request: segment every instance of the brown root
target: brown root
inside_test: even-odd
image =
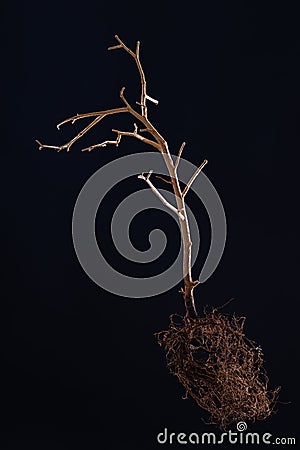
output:
[[[174,315],[170,317],[170,324],[169,329],[156,334],[158,342],[166,351],[167,365],[171,373],[176,376],[184,387],[186,392],[186,397],[190,396],[196,401],[198,405],[210,414],[210,422],[218,425],[222,428],[239,421],[249,421],[262,420],[268,417],[273,410],[278,396],[279,388],[272,391],[268,390],[268,379],[265,371],[262,350],[257,344],[246,337],[243,330],[245,318],[234,316],[230,318],[220,313],[215,309],[210,312],[205,312],[203,316],[193,320]],[[177,316],[179,321],[174,321]]]

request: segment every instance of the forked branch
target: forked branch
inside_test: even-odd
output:
[[[102,111],[96,113],[92,113],[78,114],[70,118],[66,119],[57,125],[57,128],[60,129],[60,126],[68,122],[75,123],[75,121],[88,117],[96,117],[92,122],[75,136],[75,137],[65,144],[61,146],[56,146],[44,144],[37,140],[36,141],[39,145],[39,151],[46,148],[53,149],[58,151],[65,150],[68,152],[73,144],[79,139],[83,136],[92,128],[97,124],[105,117],[110,115],[117,114],[125,112],[129,112],[127,107],[121,107],[123,108],[118,108]]]
[[[157,105],[158,101],[147,95],[146,90],[146,80],[145,76],[140,60],[140,43],[141,42],[137,41],[135,53],[128,47],[125,44],[119,37],[118,35],[115,35],[115,39],[120,43],[114,46],[109,47],[108,50],[123,49],[134,59],[140,76],[141,84],[141,98],[140,103],[138,103],[141,107],[141,113],[143,117],[147,118],[147,108],[146,101],[148,100]]]
[[[152,183],[150,180],[150,177],[153,172],[152,170],[145,176],[143,172],[142,174],[138,176],[138,178],[144,180],[149,186],[155,195],[160,199],[163,204],[169,208],[169,209],[177,214],[181,220],[185,220],[185,218],[184,214],[173,206],[173,205],[168,202],[156,188]]]

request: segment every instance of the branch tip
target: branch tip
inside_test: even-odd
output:
[[[203,168],[208,162],[207,158],[206,160],[205,158],[204,160],[201,164],[197,169],[188,182],[182,193],[183,199],[184,197],[188,191],[192,184]]]
[[[153,170],[151,169],[148,174],[147,177],[147,179],[148,181],[153,172]]]
[[[175,171],[177,170],[180,160],[183,150],[186,144],[186,142],[183,142],[181,145],[180,149],[179,150],[177,158],[175,164],[174,169],[175,167]]]
[[[136,55],[138,59],[139,57],[140,43],[140,41],[137,41],[136,46]]]
[[[122,45],[118,44],[120,45],[118,45],[108,47],[107,51],[108,50],[109,51],[122,48]]]
[[[159,101],[151,97],[147,94],[146,94],[145,98],[150,101],[156,105],[160,104],[159,103]]]
[[[173,184],[172,181],[168,180],[163,177],[159,175],[156,175],[156,178],[160,179],[166,183],[169,184],[173,185],[171,184]]]
[[[35,141],[39,146],[39,150],[42,150],[43,146],[43,145],[40,141],[36,139]]]

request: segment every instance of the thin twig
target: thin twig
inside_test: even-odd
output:
[[[120,142],[121,138],[121,137],[119,134],[116,139],[117,140],[107,140],[102,142],[98,144],[95,144],[89,147],[85,148],[80,151],[84,152],[86,151],[90,152],[95,149],[98,148],[105,147],[108,145],[115,145],[117,148]]]
[[[105,117],[109,115],[116,114],[124,112],[128,112],[128,107],[121,107],[123,108],[118,108],[96,112],[90,113],[78,114],[63,121],[57,125],[58,130],[60,126],[68,122],[74,123],[75,121],[83,118],[92,117],[96,116],[96,118],[86,127],[81,131],[72,139],[67,143],[60,146],[56,146],[43,144],[37,140],[36,141],[39,145],[39,150],[47,148],[56,150],[58,152],[64,150],[69,151],[72,145],[98,123]]]
[[[136,45],[136,51],[134,52],[128,47],[125,44],[119,37],[118,35],[115,35],[115,39],[119,42],[119,45],[107,48],[109,49],[107,50],[112,50],[122,48],[134,59],[137,66],[140,77],[141,83],[141,112],[143,117],[147,118],[147,110],[146,101],[147,97],[146,90],[146,81],[145,76],[140,60],[139,54],[140,46],[140,42],[138,41]],[[152,97],[148,97],[149,101]]]
[[[101,121],[104,116],[98,116],[86,127],[81,131],[72,139],[67,143],[61,146],[56,146],[41,144],[39,141],[35,141],[39,144],[39,150],[41,150],[45,148],[53,149],[59,152],[60,151],[65,150],[68,152],[73,144],[80,138],[84,135],[93,127],[99,122]]]
[[[138,130],[141,132],[147,132],[151,133],[153,131],[149,128],[143,128]]]
[[[160,104],[159,103],[159,101],[153,98],[148,95],[146,95],[146,99],[150,101],[156,105]]]
[[[121,131],[116,129],[112,129],[112,132],[117,133],[117,137],[116,140],[107,140],[99,144],[94,145],[83,149],[82,151],[89,151],[89,152],[96,148],[108,146],[106,145],[114,145],[118,146],[121,140],[122,136],[127,136],[134,137],[138,139],[147,144],[151,145],[156,148],[160,150],[160,145],[156,142],[146,138],[138,133],[138,128],[136,124],[134,124],[134,130],[133,132]]]
[[[102,116],[102,118],[109,115],[122,113],[123,112],[128,112],[128,108],[126,107],[121,107],[119,108],[115,108],[107,110],[92,112],[87,113],[77,114],[64,120],[57,125],[57,129],[59,130],[61,126],[65,124],[71,122],[73,125],[77,120],[91,117],[95,117]]]
[[[203,168],[208,162],[209,161],[205,159],[197,169],[188,182],[184,189],[182,193],[183,198],[187,193],[192,184]]]
[[[181,145],[180,149],[179,150],[177,158],[175,164],[175,172],[177,169],[180,161],[181,155],[186,144],[186,142],[183,142]]]
[[[152,183],[150,180],[150,177],[152,173],[152,171],[151,171],[145,176],[143,172],[142,174],[138,176],[139,179],[143,179],[149,186],[153,192],[161,201],[161,202],[171,210],[177,214],[181,220],[185,220],[185,218],[183,214],[165,199],[162,195]]]
[[[160,179],[166,183],[172,185],[173,184],[171,180],[168,180],[161,176],[157,175],[156,174],[156,178]]]
[[[114,45],[116,46],[112,46],[108,47],[109,52],[111,50],[119,49],[122,48],[122,45]]]

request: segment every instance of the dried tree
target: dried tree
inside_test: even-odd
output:
[[[112,115],[124,113],[128,113],[136,119],[144,128],[139,128],[135,122],[133,132],[128,131],[112,130],[117,135],[115,140],[107,140],[84,149],[81,151],[89,151],[109,145],[119,145],[123,136],[133,137],[140,140],[145,143],[150,145],[161,152],[169,172],[170,180],[164,180],[172,185],[176,200],[177,205],[177,209],[167,201],[155,187],[150,179],[152,171],[147,174],[142,174],[138,177],[143,179],[149,186],[156,196],[170,209],[178,214],[183,245],[183,263],[184,287],[180,289],[184,299],[186,310],[186,316],[194,320],[197,316],[193,292],[198,283],[192,279],[191,268],[191,249],[192,245],[189,224],[185,204],[185,197],[193,182],[203,168],[208,163],[205,159],[190,179],[184,189],[182,190],[180,186],[177,174],[177,170],[185,143],[181,144],[176,161],[174,162],[170,153],[167,142],[148,118],[147,100],[157,105],[159,102],[148,95],[146,89],[146,82],[145,75],[140,60],[140,42],[138,41],[136,47],[135,52],[128,48],[120,38],[116,35],[117,45],[108,48],[108,50],[124,49],[135,61],[139,73],[141,84],[141,95],[140,102],[136,102],[140,108],[140,112],[132,107],[125,97],[125,86],[120,90],[120,98],[126,106],[102,111],[81,114],[68,118],[57,125],[58,129],[64,124],[86,118],[93,118],[92,122],[67,143],[61,146],[45,145],[38,141],[39,149],[49,148],[58,151],[64,150],[69,151],[72,145],[105,117]],[[152,136],[148,139],[144,134]]]
[[[57,127],[70,122],[74,123],[81,119],[92,118],[91,122],[70,141],[60,146],[46,145],[37,140],[40,150],[47,148],[59,151],[69,151],[72,145],[106,117],[123,113],[127,113],[137,120],[132,131],[111,130],[117,135],[115,139],[107,140],[84,149],[81,151],[90,151],[110,145],[118,146],[123,136],[133,137],[157,149],[163,156],[169,175],[169,179],[158,177],[171,185],[175,195],[177,208],[170,204],[157,189],[150,179],[152,173],[151,169],[147,174],[142,173],[139,178],[145,181],[154,193],[167,207],[178,215],[183,245],[183,286],[180,290],[183,296],[186,312],[185,317],[180,317],[177,321],[171,316],[169,329],[156,334],[158,343],[165,348],[167,361],[170,372],[176,376],[185,388],[186,394],[193,398],[204,409],[209,412],[212,423],[217,423],[223,428],[233,422],[240,420],[250,420],[263,419],[269,416],[274,407],[279,389],[268,391],[268,380],[264,368],[261,348],[246,337],[243,330],[244,318],[222,316],[216,307],[210,312],[205,311],[201,317],[197,314],[194,298],[194,289],[199,282],[192,279],[191,268],[191,249],[192,245],[188,217],[186,212],[185,197],[195,179],[207,163],[206,158],[200,165],[182,190],[178,179],[177,171],[185,144],[181,145],[177,158],[173,161],[167,142],[148,118],[147,101],[157,104],[159,102],[148,95],[145,76],[140,60],[140,42],[137,42],[134,52],[116,35],[117,44],[107,50],[123,49],[134,59],[139,73],[141,84],[141,94],[138,111],[129,103],[125,96],[125,86],[120,90],[120,97],[124,106],[107,110],[78,114],[61,122]]]

